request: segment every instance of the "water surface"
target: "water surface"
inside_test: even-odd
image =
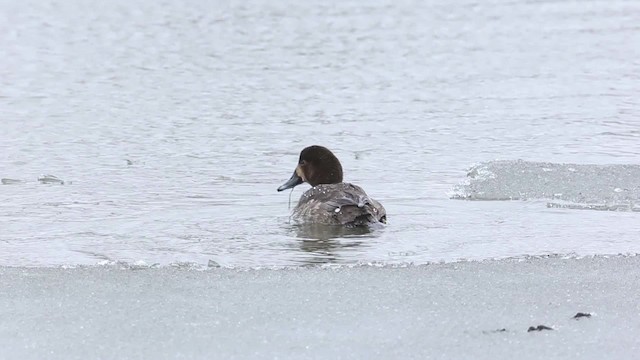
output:
[[[466,178],[468,168],[477,163],[498,160],[607,165],[636,165],[640,149],[640,26],[640,3],[630,1],[546,2],[389,1],[347,2],[244,1],[220,2],[180,1],[99,2],[0,1],[0,49],[0,178],[5,179],[0,186],[0,265],[38,266],[94,264],[103,260],[152,263],[196,262],[241,267],[356,262],[418,263],[556,253],[601,254],[640,252],[638,213],[631,211],[585,211],[547,206],[547,199],[477,202],[450,200],[452,189]],[[360,185],[387,207],[389,226],[370,233],[316,234],[288,222],[288,195],[274,190],[291,175],[300,149],[313,143],[331,147],[343,163],[346,180]],[[293,205],[303,190],[301,186],[292,193]],[[527,185],[538,180],[524,177],[517,180]]]

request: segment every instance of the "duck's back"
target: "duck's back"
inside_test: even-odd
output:
[[[301,197],[293,213],[294,218],[299,221],[335,225],[359,226],[382,222],[386,223],[386,212],[383,206],[378,202],[370,198],[363,189],[358,186],[348,183],[339,183],[337,184],[324,184],[318,185],[306,191]]]

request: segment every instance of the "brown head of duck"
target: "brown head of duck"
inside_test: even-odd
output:
[[[298,163],[290,179],[278,188],[277,191],[281,191],[292,188],[304,182],[306,182],[313,187],[322,184],[335,184],[343,182],[343,173],[341,164],[335,155],[328,149],[322,146],[314,145],[305,148],[301,151]]]

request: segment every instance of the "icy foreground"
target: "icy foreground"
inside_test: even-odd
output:
[[[52,268],[0,268],[2,287],[0,294],[0,347],[5,358],[35,359],[46,358],[147,358],[162,359],[185,358],[325,358],[470,358],[479,359],[634,358],[640,349],[640,257],[597,257],[580,259],[546,258],[441,264],[401,268],[377,267],[301,268],[286,270],[249,270],[215,269],[199,271],[169,267],[137,270],[115,266],[68,269]],[[529,326],[546,325],[554,330],[528,331]],[[590,313],[592,317],[572,318],[577,312]]]

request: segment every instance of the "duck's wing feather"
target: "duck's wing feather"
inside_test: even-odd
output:
[[[355,185],[347,183],[327,185],[321,185],[311,189],[304,194],[298,206],[298,214],[314,220],[328,223],[344,225],[353,225],[355,226],[378,222],[384,222],[386,219],[386,213],[381,204],[371,198],[359,187]]]
[[[354,206],[360,208],[362,208],[371,203],[371,199],[365,194],[354,194],[348,193],[336,198],[335,197],[323,202],[322,205],[323,209],[329,211],[334,211],[341,207],[350,206]]]

